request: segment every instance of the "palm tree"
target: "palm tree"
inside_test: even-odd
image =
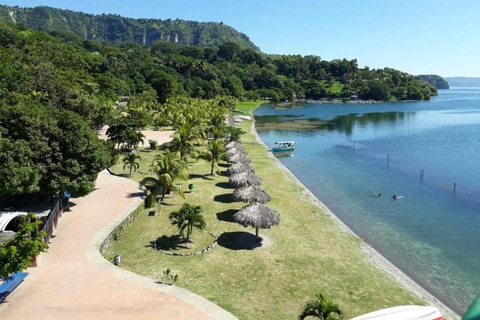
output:
[[[204,159],[210,162],[211,166],[211,175],[214,176],[218,173],[218,162],[223,158],[226,156],[225,149],[221,140],[214,140],[210,142],[209,142],[207,147],[207,151],[201,154],[200,158]]]
[[[196,143],[199,143],[203,135],[202,130],[199,130],[199,128],[194,126],[189,122],[187,122],[180,127],[179,127],[177,131],[173,134],[173,138],[171,144],[171,149],[174,151],[178,151],[183,159],[186,159],[189,154],[191,154]]]
[[[312,317],[323,320],[329,320],[341,317],[342,316],[342,312],[338,305],[333,302],[325,297],[321,294],[316,294],[316,300],[310,301],[306,304],[302,312],[299,316],[299,320],[306,319],[308,317]]]
[[[158,178],[150,177],[144,178],[140,183],[140,185],[147,187],[155,197],[161,193],[162,195],[161,199],[162,201],[169,190],[178,191],[181,196],[184,197],[182,190],[174,185],[175,180],[178,179],[187,180],[189,176],[187,171],[188,163],[180,157],[179,153],[174,153],[167,151],[156,156],[154,160],[154,169]]]
[[[216,112],[215,112],[209,117],[207,125],[206,132],[207,136],[214,139],[222,139],[226,136],[227,132],[226,119],[226,113],[224,112],[218,111]]]
[[[202,209],[200,206],[197,206],[186,203],[184,203],[180,210],[173,212],[169,215],[172,225],[176,225],[179,229],[179,233],[181,234],[185,241],[189,241],[190,236],[192,233],[194,227],[200,230],[205,228],[205,222],[203,216],[201,215]],[[187,230],[187,235],[185,238],[184,231]]]
[[[132,173],[132,170],[136,172],[140,165],[140,163],[136,160],[140,160],[142,158],[141,157],[132,152],[132,153],[127,154],[123,159],[124,166],[123,169],[124,169],[127,167],[129,167],[129,171],[130,171],[129,175],[133,174]]]

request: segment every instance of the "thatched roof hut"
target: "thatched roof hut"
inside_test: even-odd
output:
[[[229,156],[232,156],[236,154],[240,154],[247,155],[247,153],[243,147],[239,146],[240,147],[237,147],[229,149],[226,151]]]
[[[259,239],[258,234],[258,228],[266,229],[279,224],[280,220],[280,214],[276,211],[272,209],[265,205],[259,203],[255,203],[246,206],[241,209],[236,213],[233,216],[234,221],[244,226],[245,227],[250,226],[255,228],[256,232],[256,236],[257,240]]]
[[[229,143],[224,147],[228,150],[229,149],[240,147],[242,147],[242,146],[241,142],[235,141],[233,141]]]
[[[248,185],[259,186],[263,183],[262,182],[261,178],[250,172],[237,172],[239,173],[232,174],[229,178],[229,182],[232,186],[237,187],[247,186]]]
[[[228,159],[229,162],[234,163],[251,163],[251,161],[247,155],[241,154],[237,154],[230,156]]]
[[[234,163],[227,169],[230,175],[231,174],[232,174],[240,172],[248,172],[255,173],[255,169],[250,165],[252,164],[244,163]]]
[[[251,203],[266,203],[270,201],[271,199],[269,195],[262,189],[256,186],[246,186],[244,187],[240,187],[234,190],[233,195],[235,201],[239,201]]]

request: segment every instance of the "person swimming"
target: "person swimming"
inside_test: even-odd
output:
[[[395,193],[393,196],[393,199],[397,199],[397,195]]]
[[[397,196],[395,193],[393,196],[393,198],[394,200],[399,199],[403,199],[404,197],[400,195],[401,196]]]
[[[381,193],[374,193],[374,196],[381,196]]]

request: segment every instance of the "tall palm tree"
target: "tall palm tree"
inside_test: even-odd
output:
[[[126,169],[124,168],[129,167],[130,175],[132,174],[132,170],[136,172],[140,165],[141,164],[137,161],[141,159],[142,158],[133,152],[128,154],[123,158],[123,162],[124,164],[123,169]]]
[[[178,151],[183,159],[186,159],[189,154],[191,154],[196,143],[199,143],[203,136],[203,132],[197,127],[193,126],[190,122],[187,122],[180,127],[179,127],[177,131],[173,134],[173,138],[171,144],[171,149],[174,151]]]
[[[307,302],[302,312],[299,316],[299,320],[306,319],[308,317],[312,317],[323,320],[329,320],[338,318],[342,316],[342,312],[338,305],[333,302],[325,297],[321,294],[317,294],[315,300]]]
[[[205,222],[203,216],[201,215],[202,211],[202,207],[193,205],[186,203],[184,203],[180,210],[173,212],[169,215],[172,225],[176,225],[179,229],[179,233],[181,234],[185,241],[189,241],[190,236],[193,232],[193,228],[196,228],[200,230],[205,228]],[[187,232],[187,237],[184,236],[185,229]]]
[[[174,153],[167,151],[156,156],[154,160],[154,167],[157,177],[148,177],[143,179],[140,183],[140,185],[147,187],[155,197],[160,194],[162,195],[161,199],[162,201],[169,190],[178,191],[181,196],[184,197],[182,190],[174,185],[175,180],[180,179],[187,180],[189,176],[187,171],[188,163],[180,157],[179,153]]]
[[[223,143],[223,141],[219,140],[214,140],[210,142],[209,142],[207,146],[207,151],[206,151],[200,155],[200,158],[204,159],[210,162],[211,166],[211,175],[214,176],[218,173],[218,162],[225,157],[226,157],[225,149]]]

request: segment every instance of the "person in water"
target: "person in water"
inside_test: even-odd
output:
[[[397,199],[397,195],[395,193],[393,196],[393,199]]]
[[[381,194],[379,193],[374,193],[375,196],[381,196]]]

